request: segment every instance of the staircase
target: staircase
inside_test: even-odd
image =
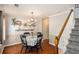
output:
[[[79,54],[79,18],[76,18],[75,21],[74,29],[72,29],[72,31],[70,35],[69,41],[67,42],[69,42],[67,46],[67,50],[66,50],[65,54]]]

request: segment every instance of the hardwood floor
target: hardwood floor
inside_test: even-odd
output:
[[[42,49],[44,50],[39,49],[38,54],[56,54],[56,48],[50,45],[48,40],[46,40],[48,39],[44,40],[42,44]],[[4,48],[3,54],[25,54],[25,49],[23,49],[22,53],[20,53],[21,51],[22,45],[20,44],[16,45],[7,47]],[[29,53],[30,52],[26,52],[26,54],[37,54],[37,52],[35,48],[34,50]]]

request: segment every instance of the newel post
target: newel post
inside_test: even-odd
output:
[[[59,40],[57,36],[55,36],[54,41],[56,52],[58,55],[59,51],[58,47],[59,41]]]

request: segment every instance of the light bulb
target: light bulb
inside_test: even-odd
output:
[[[30,22],[29,18],[27,21]]]
[[[34,21],[34,19],[32,18],[29,20]]]

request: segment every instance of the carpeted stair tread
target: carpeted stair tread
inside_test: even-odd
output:
[[[74,27],[71,32],[70,37],[68,42],[69,42],[67,46],[67,51],[66,49],[65,54],[79,54],[79,18],[75,18],[75,23]]]
[[[79,21],[79,18],[75,18],[75,21]]]
[[[68,48],[66,52],[64,53],[67,54],[79,54],[79,51],[78,51]]]
[[[79,32],[74,32],[69,35],[71,36],[79,36]]]
[[[74,37],[76,38],[70,38],[69,41],[78,42],[79,44],[79,37]]]
[[[79,51],[79,46],[69,43],[67,46],[67,48],[69,48],[74,50]]]

